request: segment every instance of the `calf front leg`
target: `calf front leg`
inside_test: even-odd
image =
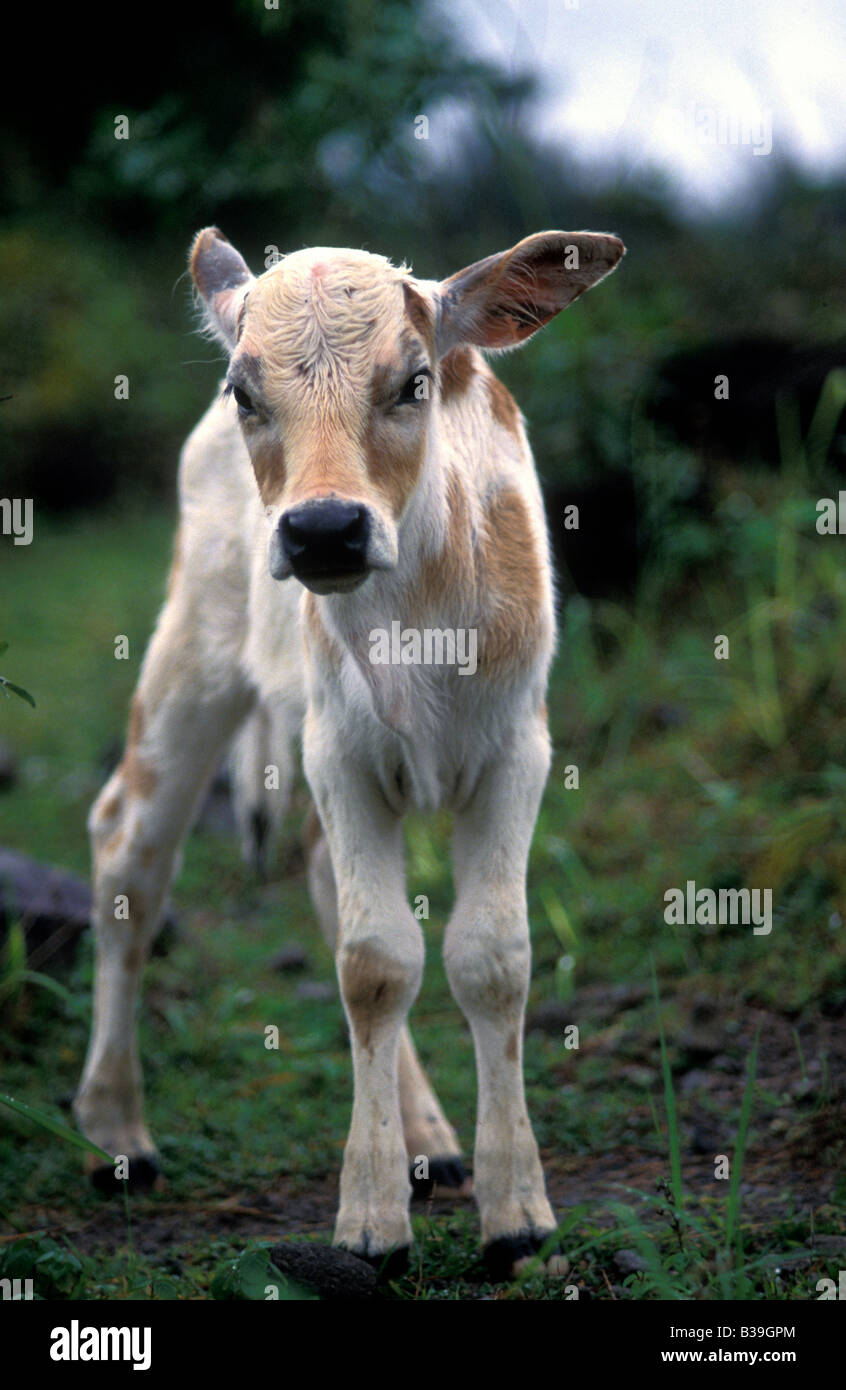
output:
[[[411,1193],[399,1093],[399,1044],[408,1011],[420,987],[424,954],[422,932],[408,906],[405,893],[401,823],[366,770],[341,759],[331,751],[332,736],[321,735],[310,716],[305,727],[305,768],[327,837],[337,881],[339,924],[336,961],[340,990],[350,1030],[354,1083],[353,1111],[340,1180],[340,1201],[333,1243],[378,1264],[391,1252],[400,1259],[412,1240],[408,1208]]]
[[[457,892],[456,905],[445,936],[444,958],[451,989],[467,1018],[473,1034],[478,1074],[478,1102],[474,1181],[487,1263],[494,1277],[509,1278],[545,1242],[557,1224],[546,1194],[539,1154],[526,1107],[522,1066],[522,1041],[530,972],[530,946],[525,884],[528,852],[550,758],[547,731],[538,717],[484,773],[469,805],[455,817],[454,866]],[[554,1256],[546,1266],[549,1273],[564,1273],[567,1263]]]
[[[435,1188],[461,1196],[468,1195],[471,1187],[456,1134],[446,1117],[419,1059],[408,1027],[404,1026],[400,1034],[398,1064],[400,1105],[406,1150],[409,1161],[414,1195],[426,1199]],[[328,842],[313,804],[306,822],[305,833],[309,886],[313,903],[325,938],[332,949],[336,949],[338,930],[337,895]]]

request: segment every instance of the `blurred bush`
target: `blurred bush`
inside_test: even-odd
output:
[[[722,485],[756,450],[725,435],[713,449],[677,425],[714,409],[712,374],[686,375],[675,425],[645,439],[642,428],[682,352],[709,363],[730,362],[733,391],[741,391],[745,353],[727,349],[745,337],[778,339],[789,351],[838,352],[846,337],[846,182],[817,186],[773,156],[759,191],[719,217],[687,218],[663,178],[634,167],[592,169],[533,135],[533,81],[468,57],[461,37],[429,8],[398,0],[302,0],[273,9],[239,0],[210,14],[170,9],[162,29],[152,7],[141,26],[116,13],[112,40],[122,64],[103,64],[97,45],[74,45],[74,65],[65,61],[78,19],[60,11],[41,83],[55,98],[48,107],[31,92],[11,109],[1,138],[8,176],[0,192],[0,334],[2,490],[50,507],[86,506],[123,490],[172,493],[179,445],[214,389],[222,367],[218,348],[195,336],[184,259],[194,230],[216,221],[260,271],[269,245],[287,251],[304,244],[360,245],[409,261],[423,277],[441,277],[544,226],[607,229],[622,235],[629,252],[617,275],[516,353],[495,364],[525,412],[550,506],[553,533],[568,499],[608,523],[601,546],[592,525],[579,536],[558,532],[560,562],[576,584],[599,593],[630,589],[647,553],[662,544],[668,566],[679,576],[716,557],[711,515]],[[115,400],[115,376],[129,377],[129,401]],[[113,138],[118,115],[129,117],[130,139]],[[429,140],[415,140],[415,119],[429,120]],[[791,394],[789,359],[777,392]],[[805,394],[815,400],[822,381],[814,379]],[[761,428],[773,431],[771,406]]]
[[[75,244],[70,238],[58,241],[36,230],[19,226],[0,232],[0,277],[7,288],[0,303],[0,371],[8,399],[3,412],[4,490],[15,496],[33,496],[46,507],[90,506],[127,487],[160,489],[171,484],[174,471],[174,446],[191,414],[201,409],[208,391],[176,368],[180,357],[196,354],[196,340],[188,339],[187,290],[172,304],[165,284],[156,289],[110,242]],[[129,400],[115,399],[115,377],[128,377]]]

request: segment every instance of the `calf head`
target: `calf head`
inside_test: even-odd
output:
[[[624,251],[621,241],[605,234],[545,232],[526,238],[510,250],[473,264],[440,284],[420,281],[382,257],[361,251],[318,248],[288,254],[257,278],[239,254],[215,227],[197,235],[191,253],[191,274],[206,308],[209,326],[231,352],[225,393],[233,397],[262,500],[272,523],[269,562],[272,575],[281,580],[292,575],[317,594],[356,589],[373,570],[391,570],[398,561],[400,524],[423,477],[439,359],[463,343],[496,350],[517,346],[615,267]]]

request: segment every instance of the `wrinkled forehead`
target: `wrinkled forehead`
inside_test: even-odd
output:
[[[286,256],[251,285],[239,315],[238,342],[232,358],[261,377],[266,394],[281,399],[292,386],[317,388],[326,401],[368,391],[378,370],[395,370],[429,360],[433,343],[433,310],[427,298],[416,288],[407,269],[394,267],[386,258],[367,253],[313,248]]]

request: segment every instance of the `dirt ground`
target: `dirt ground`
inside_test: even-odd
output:
[[[750,1009],[729,1053],[715,1051],[724,1039],[706,1024],[683,1035],[686,1056],[675,1077],[683,1139],[682,1168],[685,1190],[694,1204],[715,1196],[714,1156],[732,1152],[734,1130],[727,1117],[736,1114],[746,1083],[744,1057],[760,1028],[756,1097],[751,1142],[745,1156],[741,1186],[743,1223],[747,1231],[792,1217],[807,1233],[807,1242],[831,1253],[846,1252],[846,1237],[814,1236],[814,1213],[832,1200],[844,1181],[846,1137],[846,1033],[840,1020],[821,1018],[796,1024],[774,1013]],[[330,1237],[337,1199],[337,1172],[311,1178],[279,1179],[265,1189],[246,1187],[216,1202],[168,1203],[166,1181],[153,1199],[138,1196],[133,1205],[132,1236],[136,1250],[147,1257],[161,1257],[173,1248],[218,1236],[243,1242],[297,1235]],[[550,1199],[561,1218],[574,1206],[586,1205],[596,1226],[614,1222],[606,1204],[623,1198],[637,1206],[632,1190],[645,1194],[641,1206],[645,1212],[667,1172],[667,1157],[631,1143],[602,1153],[543,1153]],[[115,1250],[126,1241],[126,1218],[121,1201],[104,1201],[95,1214],[82,1220],[56,1207],[30,1207],[19,1213],[31,1230],[66,1235],[86,1254]],[[427,1203],[415,1204],[415,1210],[438,1216],[473,1209],[471,1200],[436,1196]],[[633,1121],[650,1113],[647,1101],[631,1110]],[[801,1041],[805,1076],[796,1045],[796,1033]]]

